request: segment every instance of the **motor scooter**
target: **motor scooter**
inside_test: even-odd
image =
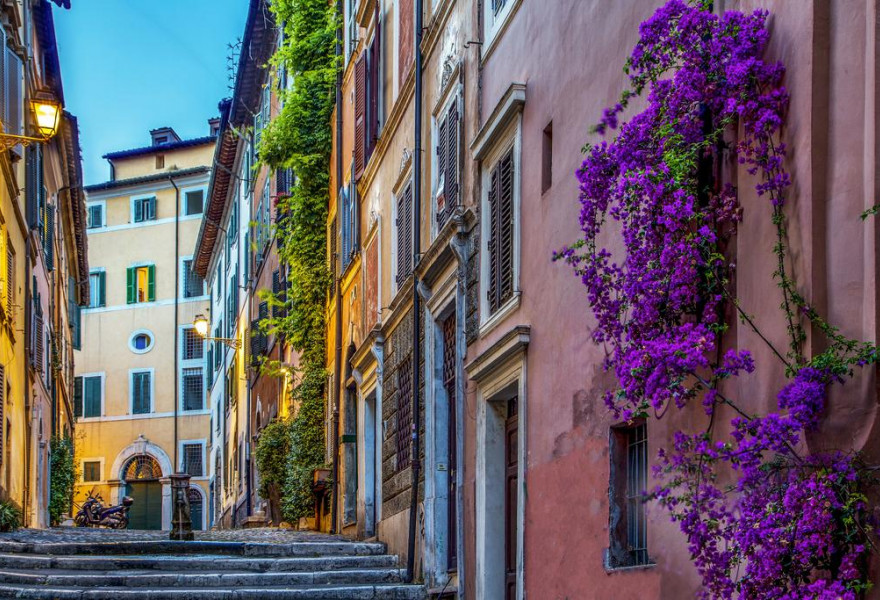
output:
[[[125,496],[119,506],[104,507],[101,495],[90,491],[86,500],[80,507],[74,519],[76,527],[103,527],[115,529],[122,529],[127,528],[129,520],[128,514],[130,508],[134,501],[131,497]]]

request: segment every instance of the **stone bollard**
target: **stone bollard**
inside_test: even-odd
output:
[[[183,541],[191,541],[194,539],[188,494],[191,475],[183,473],[175,473],[170,475],[172,492],[172,527],[170,535],[170,540]]]

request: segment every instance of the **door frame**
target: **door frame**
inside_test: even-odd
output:
[[[522,600],[524,592],[524,551],[526,494],[528,410],[527,391],[527,351],[530,334],[529,326],[518,325],[513,327],[493,344],[465,367],[467,374],[477,385],[475,490],[476,502],[476,599],[491,600],[505,597],[504,507],[506,464],[504,455],[507,401],[515,395],[518,399],[518,443],[517,544],[517,599]]]

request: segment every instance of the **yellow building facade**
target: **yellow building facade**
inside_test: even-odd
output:
[[[182,141],[170,127],[151,131],[152,145],[105,155],[110,164],[110,181],[86,187],[90,262],[90,304],[82,313],[82,348],[76,357],[75,401],[77,418],[76,454],[80,472],[75,499],[80,502],[93,489],[108,503],[118,503],[125,494],[133,497],[130,528],[171,529],[171,492],[169,476],[176,471],[192,475],[190,496],[194,529],[207,527],[209,438],[211,414],[205,398],[205,342],[191,326],[195,316],[207,310],[209,294],[203,280],[192,273],[192,252],[202,219],[214,147],[216,122],[211,120],[209,136]]]

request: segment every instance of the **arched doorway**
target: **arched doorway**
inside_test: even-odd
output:
[[[190,487],[188,491],[188,497],[189,501],[192,526],[192,530],[204,530],[203,523],[204,506],[203,497],[200,491],[194,487]]]
[[[130,458],[123,467],[120,478],[125,484],[125,494],[134,500],[129,513],[129,529],[135,529],[158,530],[162,528],[162,485],[160,481],[162,470],[157,460],[148,454],[142,454]]]

